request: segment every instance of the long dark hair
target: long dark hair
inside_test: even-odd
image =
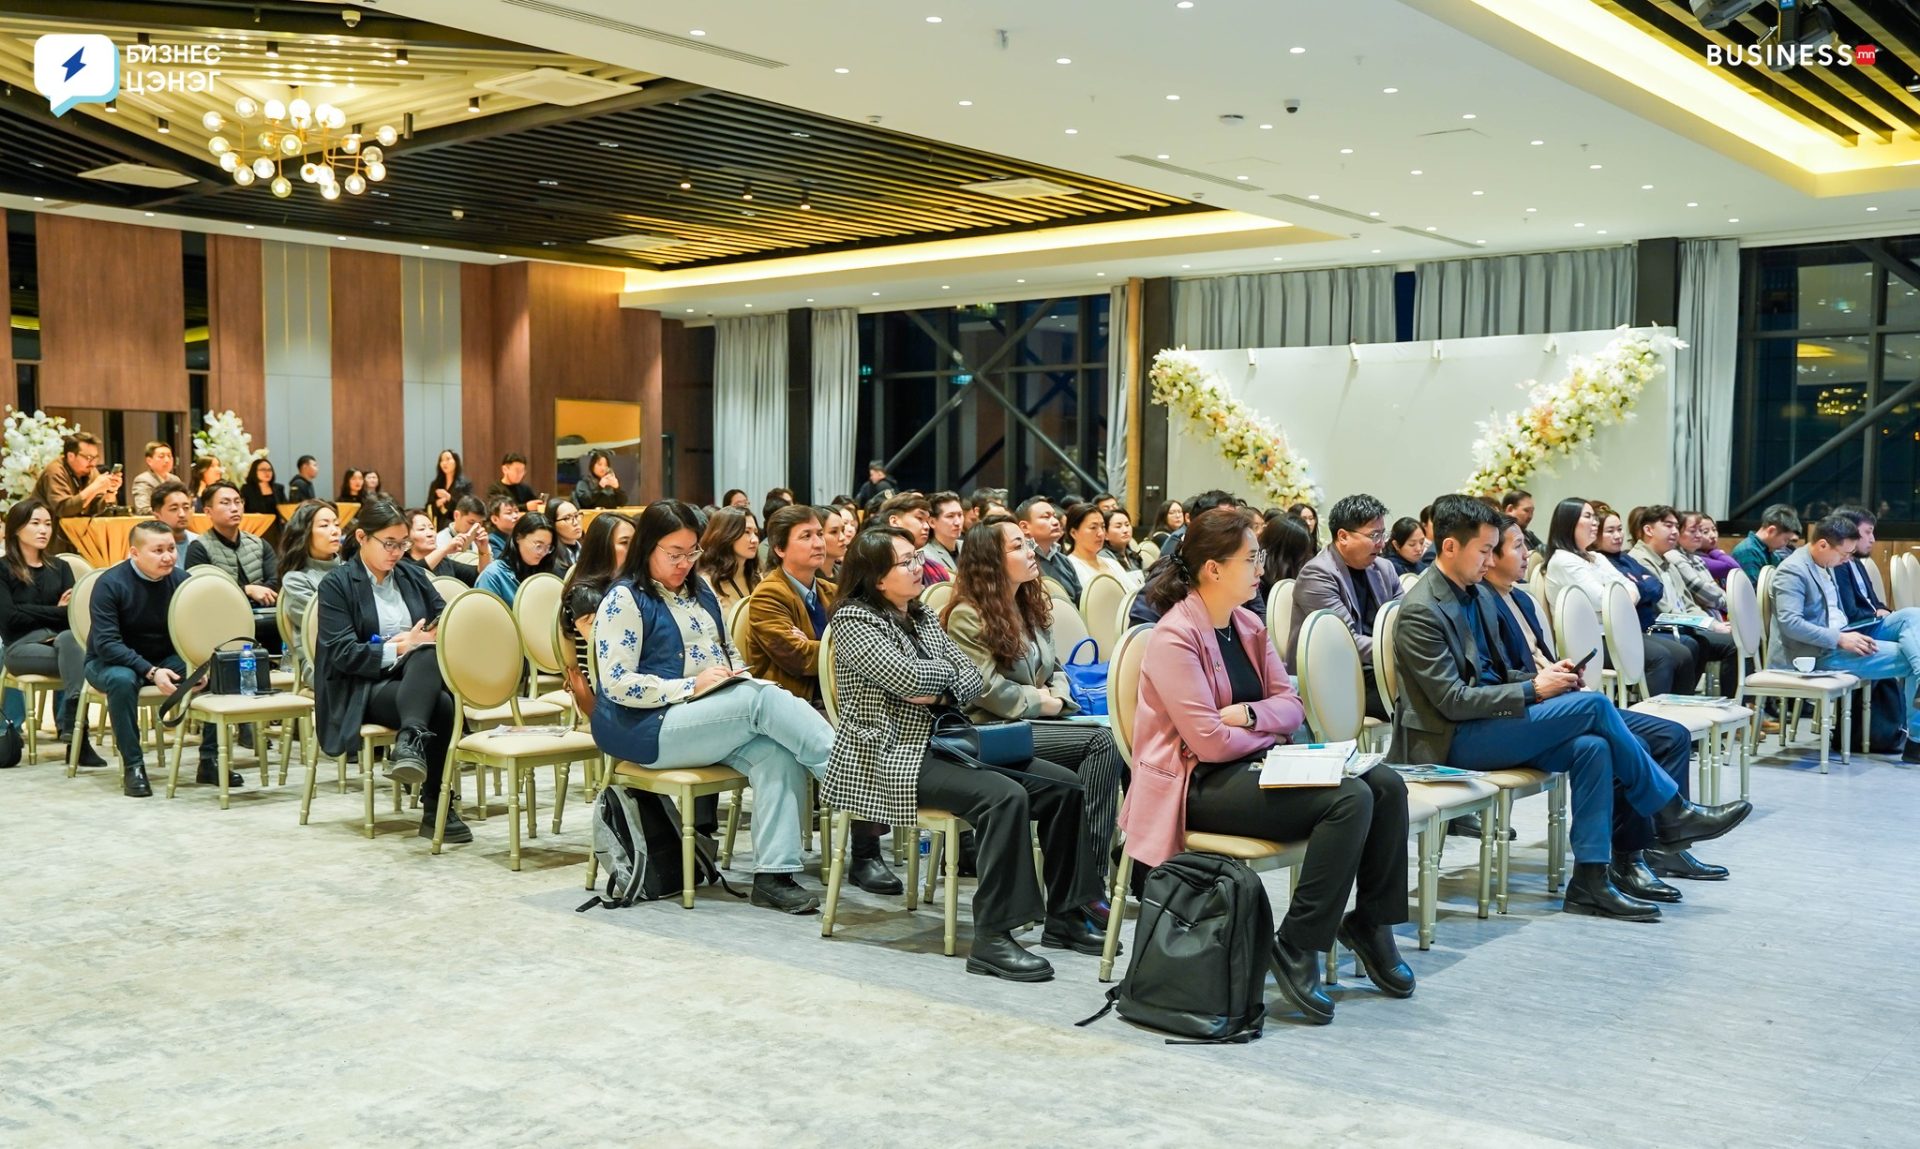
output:
[[[1142,593],[1156,610],[1164,614],[1186,598],[1196,587],[1196,573],[1209,561],[1224,562],[1240,550],[1252,528],[1245,513],[1234,507],[1216,507],[1188,520],[1180,546],[1166,562],[1156,564],[1158,571],[1146,584]],[[1293,528],[1304,535],[1304,524],[1283,515],[1279,522],[1292,522]]]
[[[201,498],[207,482],[207,477],[215,467],[220,466],[218,460],[210,456],[204,456],[196,459],[193,464],[191,472],[193,484],[192,493],[197,503]]]
[[[941,615],[943,625],[960,603],[972,604],[982,620],[982,639],[998,665],[1005,667],[1017,662],[1039,634],[1052,630],[1052,600],[1038,577],[1016,587],[1007,573],[1006,541],[1001,526],[1009,520],[979,524],[965,532],[953,581],[954,592]]]
[[[58,522],[50,506],[37,498],[27,498],[14,505],[5,515],[5,526],[7,545],[5,549],[4,562],[9,573],[21,584],[31,584],[33,580],[32,568],[28,566],[14,541],[31,520],[33,513],[37,510],[45,510],[57,529]],[[43,550],[41,558],[44,565],[51,557]]]
[[[247,471],[243,491],[257,493],[260,480],[259,473],[262,466],[272,470],[272,465],[268,459],[264,457],[253,459]],[[270,477],[269,484],[273,481]]]
[[[851,542],[841,568],[841,580],[836,585],[835,613],[850,602],[858,601],[886,617],[897,620],[898,614],[877,586],[891,572],[896,561],[893,543],[897,539],[913,544],[913,536],[904,529],[877,524],[860,531]],[[907,618],[914,623],[931,615],[928,609],[916,598],[907,607]]]
[[[1123,507],[1119,507],[1107,514],[1108,537],[1103,549],[1109,555],[1124,569],[1132,571],[1142,569],[1138,552],[1133,548],[1137,547],[1137,540],[1125,547],[1116,546],[1111,532],[1113,519],[1118,516],[1126,516],[1130,528],[1134,523],[1129,511]]]
[[[364,488],[364,481],[362,473],[359,469],[349,467],[342,475],[338,492],[338,501],[363,502]],[[363,484],[363,490],[359,492],[351,492],[350,485],[354,478],[362,478]]]
[[[516,521],[508,542],[505,555],[497,556],[494,561],[506,561],[518,580],[523,580],[535,574],[552,572],[555,563],[555,548],[558,544],[558,536],[552,522],[541,512],[529,512]],[[548,551],[538,563],[527,563],[520,553],[520,542],[536,531],[547,531],[552,542]]]
[[[333,502],[321,499],[312,499],[301,502],[290,517],[282,534],[278,564],[278,570],[283,573],[310,568],[312,557],[310,552],[313,523],[321,509],[332,510],[338,517],[338,508]],[[344,531],[342,537],[343,544],[346,537]]]
[[[602,590],[611,583],[618,573],[614,558],[614,541],[620,527],[634,528],[633,518],[619,512],[603,511],[588,527],[581,541],[579,555],[566,576],[570,585],[582,584],[594,586]]]
[[[746,509],[722,506],[710,518],[700,539],[702,554],[698,567],[701,574],[711,582],[722,583],[731,581],[737,572],[742,574],[749,592],[758,582],[760,575],[757,563],[742,561],[733,551],[734,544],[745,532],[747,522],[753,517]]]
[[[1575,536],[1582,511],[1589,505],[1587,500],[1580,498],[1566,498],[1556,505],[1550,523],[1547,542],[1542,552],[1544,558],[1548,561],[1561,550],[1567,550],[1584,559],[1590,559],[1590,555],[1577,545]]]
[[[459,452],[445,447],[441,453],[452,456],[454,464],[454,473],[451,479],[447,478],[441,470],[438,454],[434,467],[434,477],[429,486],[429,490],[445,488],[450,490],[458,484],[464,473],[463,462]]]
[[[1283,579],[1296,578],[1302,566],[1317,553],[1314,534],[1304,521],[1290,513],[1269,518],[1260,530],[1258,539],[1262,555],[1262,586],[1269,589]]]
[[[1070,553],[1075,553],[1073,535],[1075,530],[1089,517],[1098,516],[1102,519],[1103,530],[1106,524],[1106,516],[1095,503],[1091,502],[1070,504],[1061,515],[1065,549]],[[1097,554],[1080,555],[1085,562],[1094,563],[1097,559]]]
[[[684,502],[668,499],[651,504],[636,518],[634,537],[630,543],[626,559],[617,572],[615,582],[630,582],[636,594],[646,594],[658,599],[660,596],[650,572],[650,559],[664,538],[682,530],[691,531],[698,540],[706,524],[699,511]],[[697,589],[701,579],[697,565],[689,572],[687,589],[691,592]]]

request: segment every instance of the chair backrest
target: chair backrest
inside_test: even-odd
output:
[[[1357,740],[1363,732],[1365,715],[1363,668],[1356,643],[1348,626],[1333,611],[1324,609],[1312,611],[1302,623],[1296,669],[1297,685],[1307,722],[1318,741]]]
[[[443,681],[463,705],[483,709],[499,706],[515,699],[523,668],[521,639],[512,612],[500,598],[483,591],[469,590],[447,602],[437,630],[436,651]]]
[[[1295,579],[1281,579],[1270,588],[1266,602],[1266,623],[1269,635],[1270,644],[1283,664],[1289,664],[1287,645],[1291,632]]]
[[[67,608],[69,625],[78,644],[84,649],[87,644],[91,626],[90,602],[95,585],[104,570],[91,570],[77,578]]]
[[[736,651],[742,651],[745,634],[745,620],[747,612],[747,599],[741,598],[723,608],[723,620],[729,641]]]
[[[1892,568],[1892,598],[1888,603],[1895,609],[1907,609],[1916,605],[1916,590],[1920,590],[1920,564],[1911,553],[1903,553],[1895,556]]]
[[[1118,634],[1123,636],[1127,629],[1134,625],[1131,620],[1134,606],[1139,597],[1144,593],[1144,586],[1128,589],[1126,593],[1116,609],[1117,618],[1119,629]]]
[[[1398,689],[1398,671],[1394,662],[1397,614],[1402,604],[1398,598],[1382,604],[1376,612],[1372,633],[1373,641],[1373,663],[1377,689],[1390,714],[1394,712]]]
[[[1052,604],[1052,624],[1051,633],[1057,653],[1063,663],[1071,658],[1073,651],[1079,642],[1092,637],[1087,624],[1073,604],[1064,598],[1055,598]],[[1108,652],[1096,641],[1096,660],[1102,660],[1108,657]]]
[[[1568,586],[1562,590],[1558,608],[1553,614],[1553,634],[1555,646],[1560,656],[1577,661],[1589,652],[1601,649],[1607,638],[1599,616],[1579,587]],[[1602,658],[1596,656],[1588,662],[1583,674],[1584,684],[1589,689],[1601,690],[1604,680]]]
[[[284,640],[295,633],[292,626],[291,601],[288,595],[283,592],[277,596],[274,606],[276,629]],[[285,658],[285,665],[292,668],[295,676],[294,688],[298,690],[303,683],[304,675],[300,666],[311,663],[311,653],[306,650],[304,626],[310,611],[301,610],[301,659]],[[317,593],[309,598],[308,608],[312,607],[317,600]]]
[[[1155,543],[1148,541],[1136,544],[1141,564],[1143,568],[1150,566],[1160,557],[1160,547]]]
[[[231,577],[211,578],[189,577],[174,590],[168,613],[168,630],[174,649],[190,669],[208,660],[222,643],[235,639],[250,639],[256,634],[251,602]]]
[[[1546,558],[1543,551],[1536,550],[1529,553],[1525,570],[1526,580],[1530,582],[1543,571],[1546,564]]]
[[[1645,688],[1645,633],[1642,629],[1632,594],[1624,582],[1614,581],[1608,583],[1602,623],[1610,661],[1617,677],[1618,688],[1624,699],[1633,687]]]
[[[919,596],[922,603],[937,615],[941,613],[954,593],[954,584],[950,581],[942,581],[927,585]]]
[[[521,582],[512,610],[526,657],[538,671],[550,674],[564,673],[568,665],[555,645],[556,637],[554,622],[561,612],[565,589],[562,579],[554,574],[544,572],[533,575]]]
[[[310,667],[315,665],[317,650],[317,633],[319,602],[317,593],[311,598],[302,612],[302,619],[299,631],[299,646],[306,664]]]
[[[71,570],[76,582],[87,573],[95,569],[85,558],[76,553],[68,552],[57,556],[59,560],[65,563]]]
[[[231,574],[225,570],[211,563],[205,563],[185,569],[189,579],[205,576],[217,576],[223,578],[237,586],[239,585],[238,580]],[[184,563],[184,553],[180,559]]]
[[[1533,570],[1524,589],[1541,613],[1542,624],[1550,629],[1556,626],[1553,608],[1558,604],[1553,602],[1549,593],[1545,565],[1543,564]]]
[[[1410,572],[1400,574],[1399,579],[1403,592],[1410,591],[1419,580],[1420,575]]]
[[[1759,608],[1754,587],[1743,570],[1736,567],[1728,572],[1725,586],[1728,602],[1728,618],[1736,645],[1743,663],[1760,658],[1765,622]]]
[[[1076,605],[1067,593],[1063,584],[1050,576],[1042,575],[1041,580],[1043,588],[1054,598],[1072,605]]]
[[[1118,611],[1128,594],[1127,588],[1118,578],[1109,572],[1100,572],[1089,581],[1082,594],[1080,612],[1091,636],[1102,651],[1111,652],[1119,636],[1125,630],[1125,619]]]
[[[1773,629],[1773,596],[1772,585],[1776,569],[1771,566],[1764,566],[1755,585],[1755,592],[1760,620],[1758,655],[1763,664],[1768,661]]]
[[[1864,564],[1869,581],[1877,598],[1884,603],[1891,603],[1888,592],[1887,582],[1880,569],[1879,564],[1874,562],[1870,556]],[[1897,555],[1892,563],[1893,568],[1897,570],[1899,566]]]
[[[821,689],[823,709],[830,725],[837,727],[837,680],[834,672],[832,626],[831,621],[820,637],[818,651],[817,676]]]
[[[431,579],[433,586],[444,602],[450,601],[459,594],[470,588],[468,584],[457,578],[449,575],[434,575]]]
[[[1111,734],[1125,761],[1131,766],[1133,760],[1131,747],[1133,725],[1138,706],[1139,687],[1148,641],[1152,633],[1152,626],[1137,625],[1124,632],[1117,642],[1109,667],[1109,686],[1108,697]]]

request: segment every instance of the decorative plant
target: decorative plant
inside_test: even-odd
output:
[[[64,420],[37,410],[29,414],[8,406],[4,426],[4,454],[0,456],[0,507],[8,507],[30,496],[45,468],[61,457],[63,438],[79,430]]]
[[[237,484],[242,481],[247,468],[254,459],[267,457],[267,449],[253,449],[250,434],[246,432],[240,419],[232,410],[208,413],[204,417],[205,431],[196,433],[192,439],[195,458],[211,457],[219,462],[226,477]]]
[[[1278,427],[1229,394],[1217,376],[1203,368],[1184,348],[1159,351],[1149,374],[1152,400],[1189,418],[1231,465],[1251,482],[1256,493],[1266,502],[1283,507],[1297,502],[1318,503],[1319,493],[1310,480],[1307,461],[1292,452]]]

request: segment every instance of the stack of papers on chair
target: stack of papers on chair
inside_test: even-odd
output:
[[[1705,614],[1687,613],[1661,613],[1656,617],[1655,624],[1660,625],[1691,626],[1704,628],[1712,626],[1714,620]]]
[[[523,735],[559,736],[574,732],[573,728],[565,725],[549,724],[547,725],[503,725],[490,728],[484,732],[489,737],[503,737]]]
[[[1663,694],[1650,697],[1647,701],[1665,706],[1687,706],[1705,709],[1721,709],[1735,705],[1732,701],[1712,696],[1696,695]]]
[[[1405,781],[1431,783],[1458,782],[1468,781],[1476,776],[1474,771],[1435,764],[1421,764],[1417,765],[1397,764],[1392,767]]]
[[[1259,786],[1270,788],[1336,786],[1346,777],[1357,776],[1381,762],[1385,756],[1375,753],[1361,754],[1355,740],[1341,742],[1283,745],[1272,747],[1261,764]]]

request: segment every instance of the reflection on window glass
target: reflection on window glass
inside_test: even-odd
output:
[[[1764,249],[1756,255],[1756,314],[1751,325],[1759,331],[1802,331],[1859,328],[1871,325],[1878,270],[1848,243],[1805,247]]]

